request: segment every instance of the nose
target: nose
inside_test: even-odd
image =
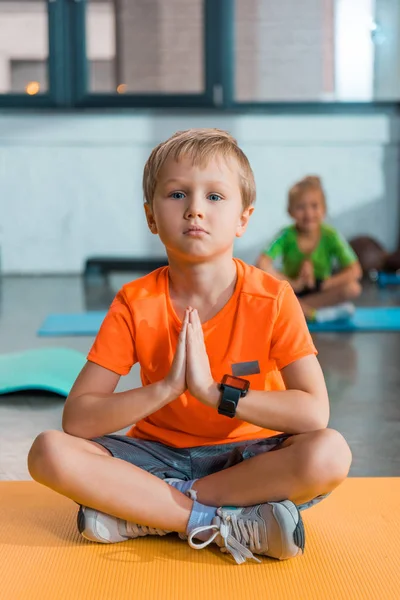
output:
[[[204,219],[204,205],[199,197],[194,195],[188,198],[187,203],[185,210],[184,218],[188,220],[197,219]]]
[[[309,219],[313,217],[314,213],[314,211],[310,208],[307,207],[304,211],[304,217],[307,219]]]

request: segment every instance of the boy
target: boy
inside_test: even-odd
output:
[[[88,539],[101,542],[116,542],[145,535],[176,532],[198,550],[214,542],[240,563],[256,554],[285,559],[303,553],[305,533],[299,509],[312,505],[346,478],[351,462],[351,452],[340,434],[327,428],[329,408],[325,383],[301,309],[289,285],[232,258],[234,238],[243,235],[254,208],[255,182],[248,160],[228,132],[203,129],[179,132],[153,150],[144,170],[145,211],[150,232],[159,235],[166,248],[170,265],[125,285],[113,301],[83,368],[67,399],[63,416],[63,432],[49,431],[38,435],[29,454],[28,465],[32,478],[81,504],[78,515],[78,529]],[[118,381],[136,362],[140,362],[143,387],[114,394]],[[106,435],[133,424],[127,435]]]
[[[284,228],[273,242],[262,252],[257,265],[266,272],[289,282],[297,295],[307,320],[320,322],[348,318],[354,313],[354,305],[349,302],[361,294],[360,280],[362,276],[362,270],[355,253],[343,237],[332,227],[324,223],[326,215],[326,199],[320,178],[316,176],[307,176],[292,186],[288,195],[288,212],[294,221],[294,225]],[[274,264],[277,259],[282,259],[282,268],[279,272]]]

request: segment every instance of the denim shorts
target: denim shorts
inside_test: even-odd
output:
[[[169,478],[178,478],[186,481],[204,477],[230,467],[255,456],[278,448],[283,441],[291,436],[287,434],[281,434],[272,437],[233,443],[185,448],[175,448],[156,442],[143,440],[123,435],[109,435],[91,439],[111,452],[112,456],[128,462],[162,479]],[[303,510],[312,506],[327,496],[322,495],[298,506],[299,510]]]

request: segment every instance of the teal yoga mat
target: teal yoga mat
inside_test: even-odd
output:
[[[67,396],[76,378],[86,361],[85,355],[75,350],[63,348],[40,348],[17,353],[6,354],[0,355],[0,395],[19,391],[40,390],[53,392],[63,396]]]
[[[310,323],[309,328],[311,332],[367,332],[390,331],[400,331],[400,307],[360,307],[355,310],[354,314],[350,319],[324,323]]]

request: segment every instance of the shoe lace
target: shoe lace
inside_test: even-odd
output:
[[[136,537],[140,536],[153,535],[157,535],[162,536],[166,535],[170,532],[164,530],[143,525],[139,525],[131,522],[126,522],[126,529],[127,533]]]
[[[253,555],[252,551],[255,552],[261,549],[259,526],[257,520],[243,519],[238,519],[236,514],[227,514],[222,510],[218,508],[217,513],[221,522],[205,526],[201,526],[193,530],[189,536],[188,541],[189,545],[195,549],[203,549],[215,540],[220,535],[224,546],[220,547],[221,552],[229,552],[238,564],[242,564],[248,559],[252,559],[258,562],[262,562]],[[199,532],[209,531],[213,532],[205,542],[199,544],[194,542],[193,538],[198,536]]]

